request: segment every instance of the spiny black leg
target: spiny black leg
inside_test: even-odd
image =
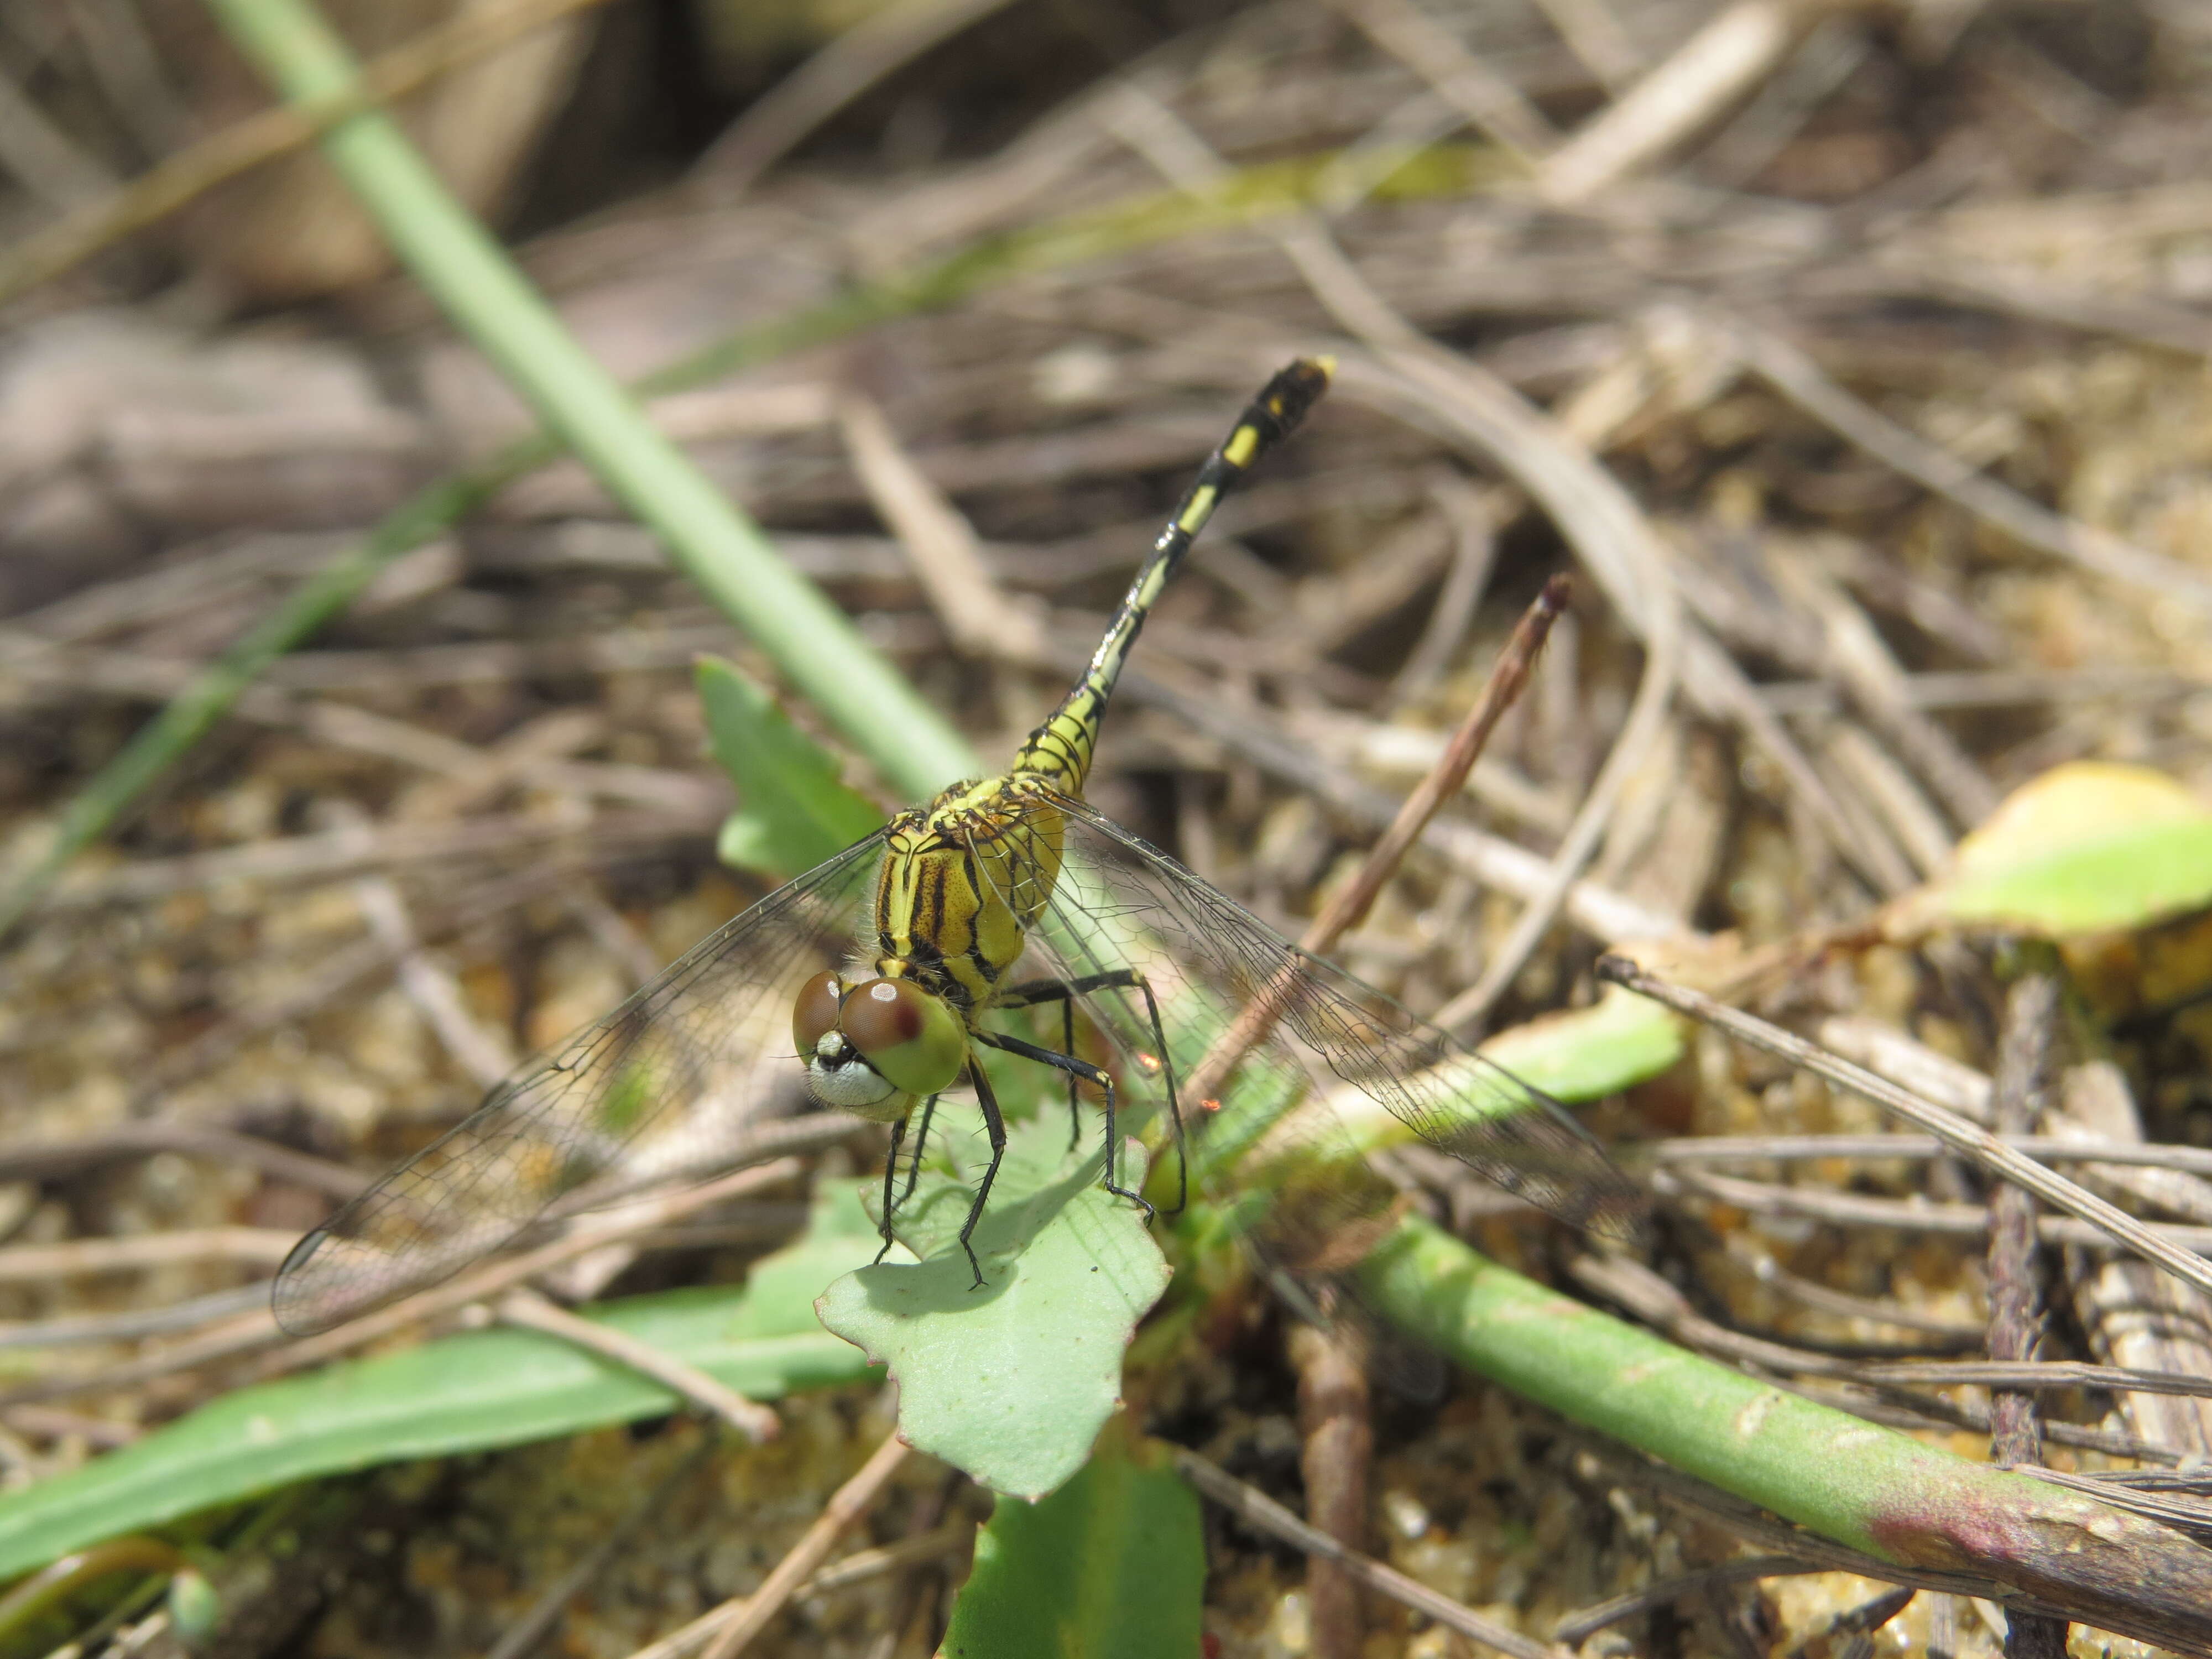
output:
[[[1154,1206],[1139,1194],[1118,1183],[1118,1147],[1115,1130],[1117,1100],[1112,1079],[1104,1070],[1074,1057],[1059,1054],[1017,1039],[994,1033],[979,1033],[976,1039],[1004,1051],[1070,1073],[1098,1086],[1103,1093],[1106,1144],[1106,1166],[1103,1185],[1110,1194],[1133,1201],[1143,1210],[1148,1223],[1157,1212]]]
[[[1067,981],[1048,980],[1031,981],[1006,988],[994,1001],[994,1006],[1020,1008],[1057,1000],[1070,1007],[1070,1033],[1065,1047],[1073,1053],[1072,1004],[1074,996],[1107,988],[1136,988],[1144,998],[1165,1086],[1178,1160],[1178,1197],[1169,1213],[1178,1214],[1187,1206],[1188,1189],[1187,1130],[1180,1112],[1173,1064],[1154,994],[1145,977],[1132,969],[1106,971]],[[1071,1073],[1071,1100],[1073,1104],[1074,1073]]]
[[[900,1194],[899,1201],[902,1205],[911,1196],[916,1183],[928,1132],[939,1097],[933,1094],[927,1098],[922,1107],[910,1158],[906,1183]]]
[[[1071,1129],[1069,1149],[1072,1152],[1080,1143],[1079,1079],[1072,1071],[1067,1075]],[[1071,996],[1061,1000],[1063,1017],[1063,1053],[1073,1054],[1074,1047],[1074,999]]]
[[[1048,980],[1030,981],[1007,988],[993,1000],[994,1008],[1019,1008],[1058,1002],[1063,1011],[1063,1052],[1072,1054],[1074,1047],[1074,997],[1080,992],[1096,988],[1115,977],[1109,975],[1072,981]],[[1071,1124],[1070,1151],[1079,1146],[1081,1126],[1078,1075],[1067,1073]]]
[[[908,1119],[902,1116],[892,1125],[890,1147],[886,1158],[879,1231],[882,1244],[874,1260],[874,1264],[880,1264],[893,1244],[892,1218],[894,1206],[893,1188],[898,1152],[906,1132]]]
[[[1166,1042],[1158,1009],[1152,988],[1144,977],[1132,971],[1129,976],[1134,988],[1139,989],[1145,1001],[1160,1062],[1176,1151],[1178,1167],[1178,1190],[1176,1200],[1168,1213],[1179,1215],[1186,1206],[1188,1196],[1188,1166],[1186,1127],[1180,1112],[1172,1057]]]
[[[970,1240],[1004,1156],[1007,1137],[1000,1109],[979,1061],[971,1057],[968,1072],[978,1097],[992,1151],[990,1161],[958,1236],[975,1276],[971,1289],[981,1288],[985,1281]]]

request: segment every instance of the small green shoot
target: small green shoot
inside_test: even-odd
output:
[[[786,878],[805,872],[880,826],[884,814],[841,781],[838,759],[794,726],[766,690],[726,661],[702,656],[696,664],[696,678],[708,724],[712,751],[738,789],[742,805],[723,824],[717,851],[726,865]]]
[[[998,1659],[999,1656],[1050,1654],[1063,1659],[1146,1659],[1200,1652],[1205,1553],[1198,1498],[1164,1462],[1128,1444],[1118,1424],[1099,1437],[1097,1453],[1076,1476],[1040,1503],[1027,1503],[1002,1495],[978,1539],[972,1572],[958,1599],[941,1651],[949,1659]]]
[[[1554,1099],[1570,1104],[1597,1100],[1665,1073],[1680,1060],[1685,1052],[1682,1019],[1656,1003],[1617,987],[1607,987],[1590,1006],[1539,1017],[1502,1031],[1482,1044],[1480,1053]]]

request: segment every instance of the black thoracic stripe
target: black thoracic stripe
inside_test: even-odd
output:
[[[964,881],[969,893],[977,902],[979,917],[981,907],[989,902],[975,853],[972,840],[965,840],[959,846],[959,856]],[[971,951],[974,940],[980,939],[980,928],[971,928]]]
[[[927,884],[917,894],[917,908],[922,920],[918,936],[939,940],[946,921],[945,889],[946,868],[940,860],[932,860],[927,866]]]

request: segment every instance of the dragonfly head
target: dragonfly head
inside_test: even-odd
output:
[[[968,1057],[968,1036],[963,1024],[948,1003],[908,980],[878,977],[850,984],[836,973],[823,972],[807,981],[793,1002],[793,1038],[815,1096],[825,1105],[874,1121],[894,1121],[906,1115],[915,1099],[942,1092],[957,1080]]]

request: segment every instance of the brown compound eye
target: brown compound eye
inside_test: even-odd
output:
[[[846,987],[836,973],[824,970],[807,981],[795,997],[793,1015],[793,1034],[798,1054],[802,1059],[814,1054],[821,1038],[837,1026]]]
[[[914,984],[902,980],[878,978],[854,986],[841,1011],[842,1029],[848,1040],[865,1056],[870,1056],[911,1041],[921,1033],[927,994]]]
[[[947,1089],[958,1076],[967,1057],[967,1033],[960,1019],[943,1000],[909,981],[878,977],[854,987],[842,1005],[840,1021],[843,1034],[874,1069],[902,1091],[925,1097]]]

